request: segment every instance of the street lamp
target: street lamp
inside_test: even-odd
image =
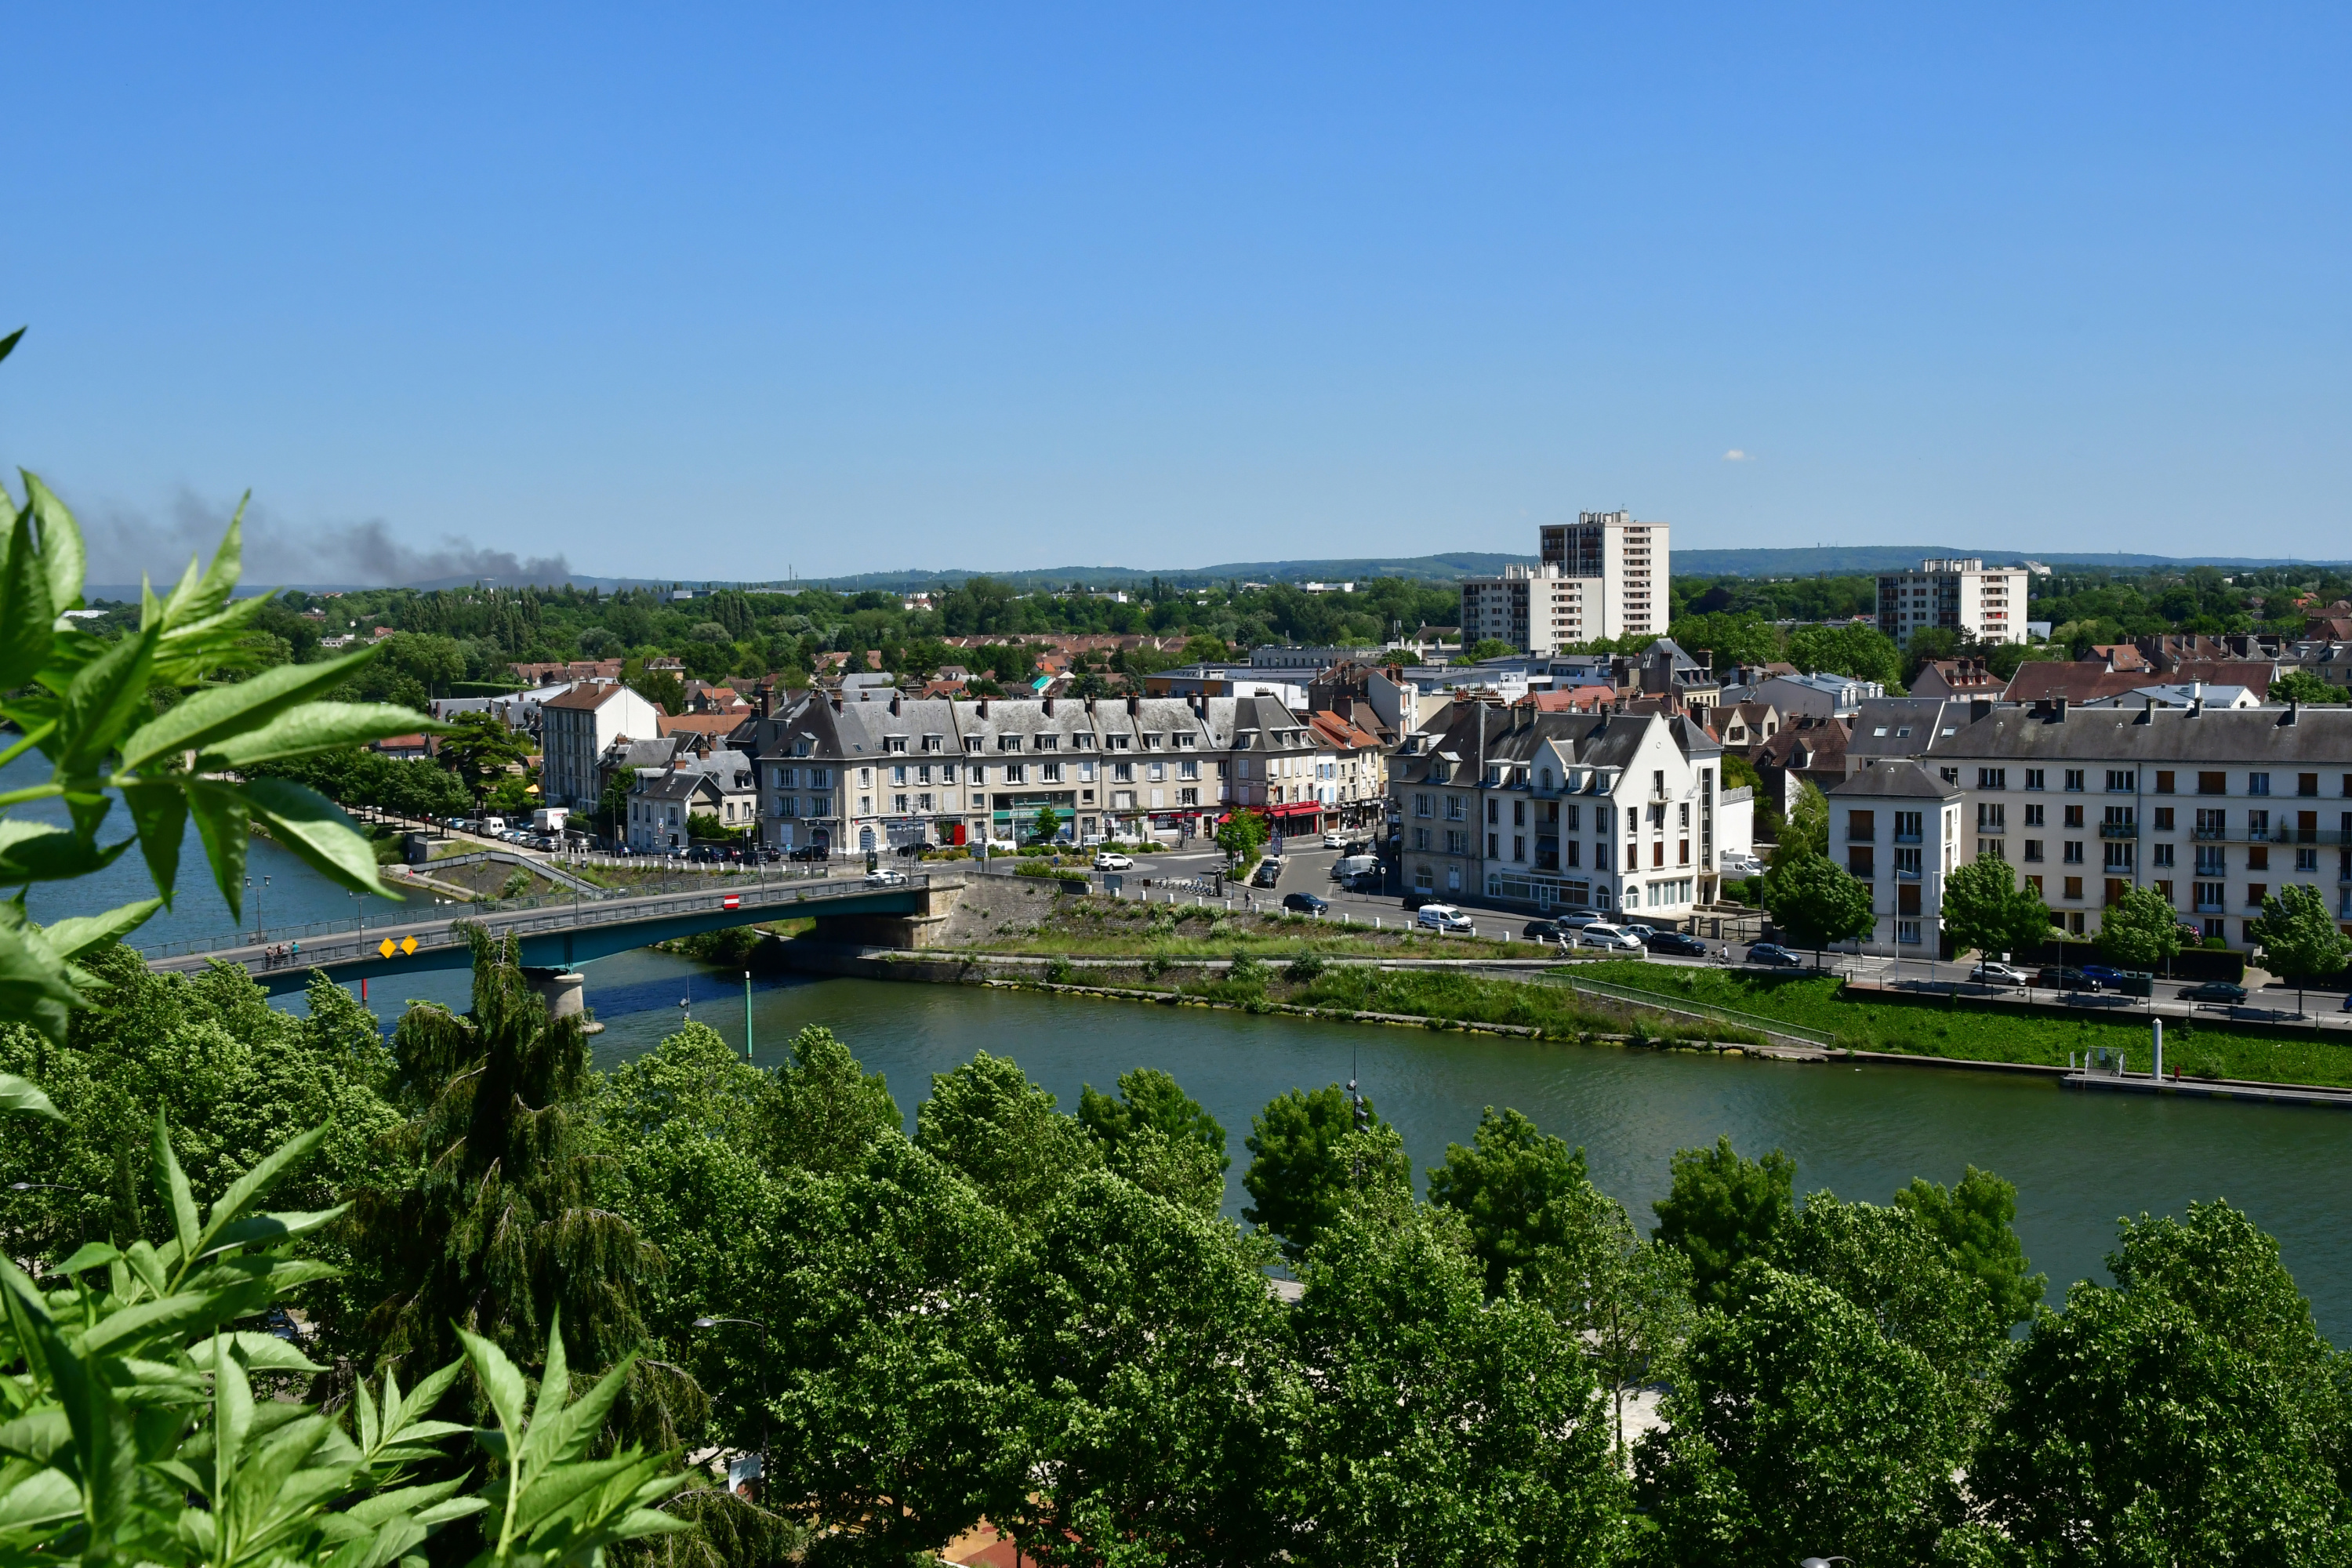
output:
[[[760,1356],[761,1433],[760,1447],[761,1479],[763,1485],[770,1429],[768,1356]],[[735,1324],[760,1328],[764,1333],[773,1331],[765,1321],[736,1317],[705,1315],[693,1319],[693,1327],[698,1330],[709,1330],[723,1324]]]
[[[1829,1568],[1830,1563],[1852,1563],[1852,1559],[1843,1556],[1834,1556],[1826,1558],[1811,1556],[1801,1560],[1801,1568]]]
[[[260,941],[264,932],[264,922],[262,913],[263,900],[261,892],[254,892],[257,922],[256,931],[257,943]],[[248,876],[243,879],[246,889],[251,891],[254,888],[253,879]],[[266,874],[261,880],[262,889],[265,892],[270,879]]]

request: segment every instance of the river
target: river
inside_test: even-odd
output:
[[[984,1050],[1013,1058],[1071,1110],[1085,1082],[1108,1090],[1120,1071],[1143,1065],[1166,1068],[1226,1127],[1232,1158],[1226,1209],[1239,1215],[1250,1116],[1281,1091],[1360,1079],[1383,1117],[1398,1127],[1419,1170],[1439,1161],[1448,1142],[1468,1140],[1485,1105],[1517,1107],[1546,1131],[1584,1146],[1594,1179],[1646,1224],[1651,1202],[1665,1191],[1671,1152],[1728,1133],[1745,1153],[1781,1147],[1798,1162],[1800,1189],[1881,1202],[1916,1174],[1952,1184],[1971,1162],[2018,1184],[2020,1232],[2035,1266],[2050,1274],[2053,1300],[2074,1279],[2100,1276],[2119,1215],[2182,1212],[2191,1200],[2225,1196],[2273,1235],[2330,1339],[2352,1342],[2352,1242],[2334,1193],[2351,1125],[2341,1111],[2067,1092],[2045,1082],[1926,1068],[1799,1065],[1525,1041],[953,987],[843,980],[759,981],[750,1017],[756,1059],[773,1061],[794,1029],[823,1023],[887,1079],[909,1123],[930,1079]],[[646,950],[588,965],[587,1001],[607,1026],[594,1045],[600,1067],[641,1054],[678,1026],[680,1000],[739,1047],[746,1032],[742,981]],[[273,846],[257,842],[252,865],[268,923],[342,917],[354,902]],[[179,910],[133,941],[226,931],[227,918],[190,842]],[[36,919],[88,911],[136,895],[143,879],[135,853],[100,879],[33,897]],[[464,975],[423,973],[399,984],[378,981],[369,1000],[388,1024],[403,997],[464,1004]]]

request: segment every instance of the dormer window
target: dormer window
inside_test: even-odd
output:
[[[901,735],[893,735],[886,738],[886,748],[888,752],[904,753],[908,751],[908,737]]]
[[[923,737],[922,752],[929,753],[936,753],[941,752],[943,744],[943,736],[937,734],[927,734]]]
[[[1022,738],[1018,733],[1000,735],[998,739],[999,751],[1007,752],[1019,752],[1022,748]]]
[[[1093,749],[1095,738],[1091,732],[1079,732],[1073,737],[1076,749],[1082,750]]]
[[[1548,767],[1538,770],[1539,788],[1549,791],[1552,786],[1552,777],[1551,771]]]
[[[1051,752],[1058,749],[1058,736],[1052,734],[1041,734],[1036,739],[1036,750],[1043,752]]]
[[[983,742],[982,737],[967,737],[965,743],[968,753],[981,753],[983,749]]]
[[[1143,735],[1144,749],[1160,749],[1163,738],[1160,732],[1148,732]]]
[[[1196,737],[1189,732],[1178,733],[1175,739],[1175,743],[1178,749],[1191,749],[1196,744]]]

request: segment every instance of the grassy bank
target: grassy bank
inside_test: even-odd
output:
[[[1835,977],[1781,977],[1630,962],[1608,962],[1578,966],[1575,974],[1732,1008],[1824,1031],[1848,1048],[2063,1066],[2072,1054],[2104,1047],[2127,1050],[2132,1065],[2145,1071],[2151,1053],[2151,1033],[2147,1017],[2126,1022],[2045,1016],[1959,1000],[1843,999]],[[2242,1079],[2342,1087],[2352,1086],[2352,1047],[2313,1039],[2273,1036],[2273,1032],[2168,1018],[2165,1064],[2190,1077]]]
[[[1451,971],[1381,971],[1357,965],[1320,967],[1311,956],[1281,968],[1252,963],[1180,987],[1183,994],[1244,1005],[1279,1003],[1339,1013],[1371,1013],[1420,1017],[1445,1023],[1504,1026],[1532,1029],[1549,1038],[1631,1036],[1666,1044],[1687,1041],[1763,1043],[1759,1032],[1633,1008],[1594,1004],[1560,987]]]
[[[1252,914],[1199,906],[1176,906],[1092,898],[1058,900],[1035,924],[1003,928],[970,945],[991,953],[1179,959],[1226,959],[1238,953],[1286,963],[1298,954],[1482,958],[1538,956],[1533,943],[1504,944],[1420,932],[1393,920],[1383,929],[1283,913]]]

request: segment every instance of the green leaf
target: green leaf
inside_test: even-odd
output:
[[[151,1157],[153,1182],[168,1194],[179,1252],[180,1269],[184,1273],[194,1265],[201,1226],[191,1186],[176,1156],[163,1110],[159,1107],[156,1116]]]
[[[210,1358],[215,1377],[215,1406],[214,1469],[216,1479],[214,1510],[216,1516],[226,1516],[230,1507],[232,1480],[244,1457],[244,1445],[253,1423],[253,1401],[249,1381],[234,1355],[222,1353],[219,1340],[215,1335]]]
[[[39,1116],[62,1122],[64,1119],[43,1091],[28,1080],[16,1075],[0,1073],[0,1110]],[[90,1249],[86,1245],[83,1251]]]
[[[311,1151],[323,1137],[327,1128],[322,1124],[288,1141],[251,1167],[214,1204],[201,1238],[188,1235],[193,1224],[183,1226],[183,1238],[189,1249],[186,1256],[192,1258],[213,1252],[221,1244],[215,1239],[225,1228],[242,1217],[245,1209],[289,1167]],[[188,1217],[193,1221],[193,1207]]]
[[[41,549],[54,615],[80,605],[86,562],[81,532],[68,510],[37,476],[20,468],[26,489],[26,505],[39,521]]]
[[[205,1242],[207,1253],[257,1244],[271,1244],[293,1238],[323,1227],[348,1211],[349,1204],[322,1211],[275,1213],[247,1216],[221,1230]]]
[[[0,1531],[16,1531],[79,1516],[82,1507],[80,1489],[68,1475],[53,1468],[36,1471],[0,1494]]]
[[[15,885],[34,881],[66,880],[89,875],[112,863],[130,844],[130,840],[101,847],[84,836],[50,826],[20,820],[0,821],[0,885]]]
[[[250,497],[249,491],[240,500],[211,563],[200,581],[185,581],[174,593],[165,613],[166,625],[175,628],[193,625],[216,614],[229,603],[241,574],[241,519]]]
[[[166,908],[171,905],[187,818],[187,800],[177,782],[151,784],[131,782],[121,787],[152,879]]]
[[[120,1248],[107,1243],[87,1242],[56,1267],[56,1273],[70,1277],[88,1269],[107,1266],[123,1258],[124,1255]]]
[[[258,730],[229,739],[205,751],[205,764],[242,770],[264,763],[352,748],[391,736],[448,731],[452,728],[407,709],[388,705],[319,701],[307,703],[284,713]]]
[[[538,1466],[562,1466],[581,1458],[602,1430],[608,1413],[623,1390],[635,1356],[625,1356],[580,1400],[534,1422],[525,1445],[524,1457]],[[541,1404],[546,1404],[544,1384]]]
[[[5,543],[6,558],[0,562],[0,691],[26,684],[46,661],[51,646],[54,616],[43,564],[34,546],[30,510],[16,514]]]
[[[70,961],[136,930],[163,907],[162,900],[149,900],[116,908],[99,916],[64,918],[44,928],[43,935],[60,958]]]
[[[188,807],[193,814],[217,885],[235,920],[241,920],[243,884],[249,842],[250,804],[245,792],[234,785],[192,778],[185,786]]]
[[[189,1357],[199,1371],[213,1371],[215,1354],[223,1347],[231,1348],[246,1367],[258,1371],[315,1373],[325,1369],[312,1363],[291,1343],[272,1333],[246,1331],[215,1333],[213,1337],[186,1347]]]
[[[60,727],[57,770],[68,778],[89,777],[130,728],[134,715],[144,708],[158,628],[151,627],[123,638],[77,673],[67,689]]]
[[[496,1344],[461,1327],[457,1331],[470,1363],[509,1438],[519,1447],[525,1426],[526,1390],[524,1377]]]
[[[310,788],[267,777],[254,780],[246,787],[250,804],[281,846],[339,885],[364,893],[381,893],[384,890],[372,846],[350,824],[340,809]]]
[[[68,1011],[79,1002],[65,964],[55,955],[38,931],[27,926],[0,923],[0,1016],[31,1023],[53,1039],[63,1040]]]
[[[83,1338],[85,1354],[121,1345],[134,1347],[156,1340],[203,1331],[267,1308],[273,1294],[267,1280],[254,1279],[215,1289],[180,1291],[111,1313]]]
[[[233,736],[259,728],[287,710],[346,683],[374,653],[373,648],[323,663],[278,666],[240,682],[202,689],[142,726],[122,743],[122,767],[136,770],[159,755],[193,749],[202,751]]]
[[[26,329],[21,327],[0,340],[0,360],[5,360],[14,349],[24,335]]]

